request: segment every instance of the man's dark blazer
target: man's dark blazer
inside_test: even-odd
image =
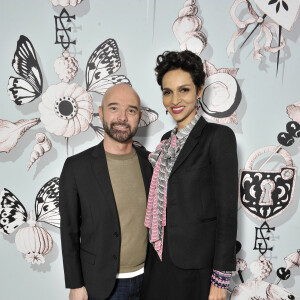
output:
[[[206,122],[202,116],[192,130],[177,159],[169,177],[167,192],[167,212],[168,246],[171,260],[176,266],[186,269],[198,269],[210,266],[217,270],[235,270],[235,250],[237,226],[238,173],[235,135],[229,127]],[[169,138],[170,131],[163,136],[162,140]]]
[[[117,209],[111,184],[109,174],[103,143],[100,144],[76,155],[68,158],[64,165],[60,179],[60,196],[61,234],[62,252],[65,277],[65,283],[67,288],[77,288],[85,286],[89,294],[100,299],[106,299],[111,292],[114,286],[119,266],[119,259],[121,239],[120,232],[120,227]],[[135,147],[138,157],[144,181],[146,195],[148,195],[149,188],[152,172],[152,168],[147,158],[147,151],[141,148]]]

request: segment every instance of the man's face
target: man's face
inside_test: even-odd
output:
[[[118,142],[123,143],[130,141],[137,131],[141,115],[139,108],[140,104],[139,98],[131,87],[127,86],[123,86],[117,87],[117,86],[109,92],[105,97],[102,104],[102,107],[99,108],[99,113],[103,126],[104,130],[109,137]]]

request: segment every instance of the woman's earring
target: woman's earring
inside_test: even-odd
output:
[[[168,110],[166,110],[166,116],[168,114]]]

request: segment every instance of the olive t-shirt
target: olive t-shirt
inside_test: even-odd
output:
[[[135,149],[133,148],[129,154],[121,155],[117,155],[106,152],[107,163],[111,182],[118,212],[121,230],[120,268],[119,273],[133,272],[141,269],[144,265],[146,255],[147,241],[147,230],[144,225],[145,214],[146,210],[146,199],[145,188],[139,162]]]

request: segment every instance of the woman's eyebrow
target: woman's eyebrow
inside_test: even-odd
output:
[[[180,88],[178,89],[185,87],[190,87],[193,85],[189,84],[185,84],[181,85],[175,88]],[[164,88],[162,89],[164,90],[171,90],[171,88],[166,87]]]

